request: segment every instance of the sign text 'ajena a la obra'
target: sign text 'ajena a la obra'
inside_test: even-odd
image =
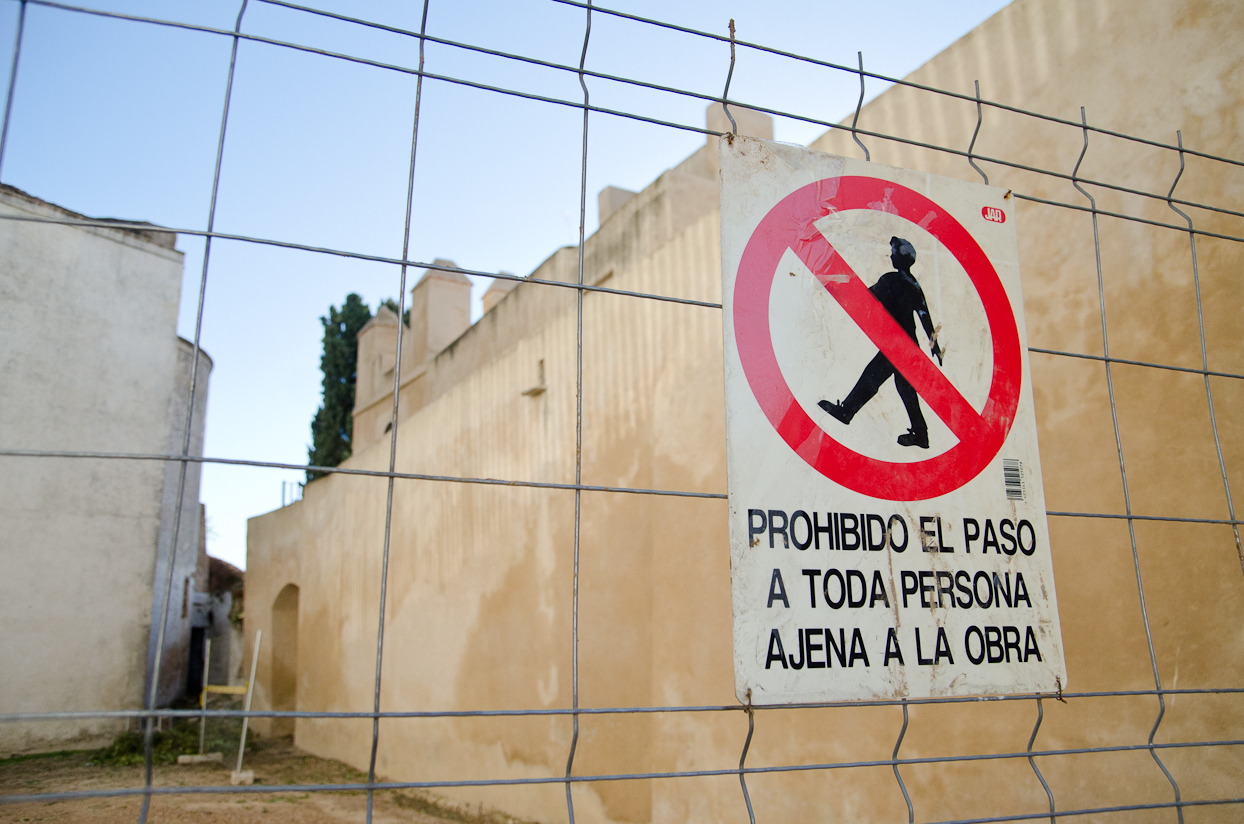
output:
[[[799,147],[736,136],[721,142],[723,313],[736,692],[739,700],[755,704],[1058,691],[1066,685],[1023,320],[1013,202],[997,188],[808,151]]]

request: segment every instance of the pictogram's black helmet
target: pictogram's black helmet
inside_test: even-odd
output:
[[[916,252],[913,245],[907,240],[894,236],[890,240],[892,258],[896,257],[902,259],[901,264],[899,260],[894,260],[895,265],[901,265],[905,264],[907,268],[915,264],[916,258]]]

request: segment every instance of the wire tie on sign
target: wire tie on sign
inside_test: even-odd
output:
[[[1061,684],[1061,677],[1056,675],[1056,692],[1055,696],[1056,700],[1065,704],[1069,704],[1063,696],[1063,688]]]
[[[735,22],[732,17],[729,21],[730,43],[730,61],[727,78],[723,92],[722,99],[723,109],[731,125],[731,131],[725,136],[729,145],[733,145],[733,140],[737,132],[737,124],[730,112],[728,106],[728,94],[736,59],[735,44]]]

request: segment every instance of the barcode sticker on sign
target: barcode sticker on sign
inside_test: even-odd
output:
[[[1022,467],[1021,461],[1014,459],[1003,459],[1004,484],[1007,500],[1024,500]]]

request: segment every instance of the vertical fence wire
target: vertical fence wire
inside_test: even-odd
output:
[[[1042,697],[1038,696],[1035,700],[1037,711],[1037,717],[1027,746],[1028,760],[1031,768],[1040,782],[1046,794],[1049,805],[1050,817],[1050,824],[1055,824],[1056,820],[1055,815],[1056,810],[1054,796],[1046,780],[1037,765],[1033,753],[1033,747],[1043,720],[1043,710]]]
[[[1080,185],[1079,170],[1087,153],[1089,135],[1085,108],[1081,107],[1083,146],[1072,174],[1072,181],[1075,188],[1089,200],[1092,220],[1104,363],[1111,414],[1121,478],[1130,543],[1142,620],[1145,632],[1151,669],[1159,704],[1159,712],[1148,738],[1149,752],[1171,785],[1174,793],[1178,820],[1183,824],[1183,814],[1180,791],[1177,783],[1153,746],[1155,736],[1162,722],[1166,708],[1148,613],[1135,531],[1135,522],[1132,509],[1111,366],[1098,215],[1095,198]]]
[[[850,130],[854,141],[861,149],[864,153],[865,161],[871,161],[870,152],[864,143],[860,140],[858,130],[858,122],[865,96],[865,75],[862,58],[862,51],[858,51],[857,54],[859,70],[858,68],[860,87],[860,91]]]
[[[975,86],[976,108],[977,118],[975,128],[968,149],[967,158],[969,163],[972,167],[982,178],[984,183],[988,186],[989,182],[988,175],[978,166],[974,158],[973,152],[982,124],[983,118],[979,79],[973,82]]]
[[[239,39],[252,39],[240,32],[248,0],[242,1],[232,36],[232,49],[216,156],[193,343],[193,362],[191,367],[190,395],[180,456],[167,456],[179,464],[177,506],[174,515],[173,538],[169,549],[158,635],[148,671],[147,701],[143,717],[145,782],[142,789],[142,806],[138,822],[146,824],[153,792],[153,720],[156,716],[159,678],[176,558],[189,455],[194,419],[199,357],[205,295],[213,231]],[[587,184],[589,114],[592,110],[586,76],[601,76],[585,69],[587,51],[591,35],[592,1],[571,4],[586,9],[585,34],[577,73],[583,95],[583,131],[580,182],[578,273],[576,290],[576,367],[575,367],[575,502],[574,502],[573,591],[572,591],[572,735],[563,780],[553,776],[550,779],[564,783],[568,816],[571,824],[575,821],[572,787],[576,780],[572,772],[579,739],[580,697],[579,697],[579,605],[580,532],[583,464],[583,300],[585,291],[586,187]],[[402,365],[403,325],[409,257],[421,98],[424,76],[424,52],[426,39],[428,0],[423,3],[422,22],[419,30],[419,60],[414,105],[405,222],[400,266],[399,318],[394,372],[391,436],[382,556],[373,709],[370,714],[359,713],[361,717],[370,717],[373,725],[366,792],[366,821],[372,824],[379,726],[381,717],[381,683],[383,669],[387,579],[391,540]],[[1183,806],[1205,802],[1182,801],[1179,786],[1156,751],[1168,745],[1154,744],[1165,714],[1165,699],[1148,615],[1134,522],[1141,518],[1132,511],[1110,356],[1098,215],[1111,214],[1097,209],[1095,198],[1080,184],[1104,185],[1078,176],[1088,149],[1088,135],[1090,130],[1084,110],[1081,109],[1083,147],[1069,180],[1088,201],[1093,227],[1104,365],[1111,413],[1120,469],[1131,551],[1159,711],[1145,747],[1174,790],[1174,804],[1143,805],[1144,808],[1174,806],[1180,822],[1183,821]],[[1186,221],[1190,245],[1202,363],[1201,368],[1211,425],[1237,551],[1244,570],[1244,556],[1218,427],[1208,368],[1207,347],[1196,235],[1199,234],[1192,217],[1174,204],[1188,202],[1173,199],[1185,169],[1182,133],[1177,133],[1180,170],[1164,199],[1168,206]],[[0,170],[2,170],[9,131],[24,30],[27,0],[21,0],[2,128],[0,127]],[[1047,794],[1051,823],[1056,817],[1054,796],[1034,758],[1045,754],[1032,750],[1043,721],[1042,697],[1036,696],[1037,716],[1025,753],[1015,755],[1026,758]],[[908,808],[908,823],[914,822],[914,807],[899,768],[901,763],[909,763],[911,759],[899,761],[900,749],[909,725],[908,701],[891,703],[901,703],[904,720],[890,762]],[[739,760],[737,772],[751,824],[756,820],[746,782],[746,761],[754,734],[754,713],[750,704],[745,708],[748,716],[748,733]],[[1000,162],[974,153],[983,122],[979,80],[975,83],[976,125],[967,152],[967,161],[988,185],[988,176],[976,161]],[[865,75],[861,52],[858,52],[860,93],[849,130],[867,160],[871,157],[859,134],[874,134],[857,128],[865,95]],[[735,21],[730,21],[730,62],[721,104],[735,134],[738,126],[729,108],[729,90],[735,65]],[[275,3],[313,13],[323,13],[287,3]],[[618,708],[622,712],[638,712],[639,708]],[[616,14],[595,6],[595,11]],[[491,89],[509,94],[512,91]],[[1103,693],[1103,694],[1122,694],[1122,693]]]
[[[900,772],[898,762],[898,755],[909,725],[909,717],[908,702],[904,699],[901,704],[903,715],[903,723],[894,747],[891,760],[894,775],[901,790],[907,807],[908,815],[908,824],[914,824],[914,809],[911,799]]]
[[[1182,131],[1177,129],[1180,167],[1166,199],[1169,207],[1187,221],[1194,288],[1195,292],[1202,371],[1211,428],[1224,489],[1229,518],[1232,522],[1233,535],[1238,557],[1244,571],[1244,548],[1236,519],[1233,500],[1219,433],[1209,374],[1205,326],[1196,239],[1193,220],[1189,215],[1175,205],[1172,198],[1185,170]]]
[[[743,797],[746,807],[750,824],[755,824],[755,815],[746,782],[745,767],[746,760],[754,734],[754,711],[750,702],[752,690],[748,689],[748,703],[745,708],[748,721],[748,731],[740,757],[738,773]]]
[[[21,0],[16,34],[14,44],[13,55],[6,96],[3,124],[0,128],[0,180],[2,180],[3,165],[9,132],[10,120],[19,65],[21,48],[24,34],[24,29],[27,7],[27,0]]]
[[[373,819],[374,791],[379,732],[388,570],[389,566],[394,488],[399,422],[403,335],[407,274],[407,265],[404,261],[400,267],[393,393],[390,429],[389,475],[387,483],[378,614],[377,641],[374,683],[372,729],[368,771],[368,786],[366,802],[366,823],[371,824]],[[419,74],[416,80],[416,92],[413,118],[402,250],[402,261],[408,260],[412,217],[414,187],[425,53],[425,39],[429,0],[424,0],[419,41]]]
[[[571,777],[579,736],[579,592],[581,519],[582,449],[583,360],[583,289],[576,290],[576,371],[575,394],[575,471],[572,606],[572,736],[565,769],[565,797],[570,824],[575,822]],[[587,0],[585,15],[585,31],[579,66],[578,78],[583,94],[583,113],[577,281],[581,288],[584,284],[586,194],[590,103],[590,94],[585,82],[584,72],[591,31],[592,0]]]
[[[172,536],[169,547],[163,597],[155,645],[148,673],[148,690],[146,708],[149,712],[156,709],[161,663],[179,541],[187,471],[194,421],[205,297],[220,178],[235,71],[240,31],[248,0],[242,0],[235,25],[214,169],[204,252],[197,299],[195,329],[192,351],[190,390],[186,411]],[[153,716],[147,715],[144,730],[144,791],[139,816],[139,824],[146,824],[150,806],[153,780]],[[245,740],[239,746],[244,748]]]
[[[731,125],[731,136],[737,134],[737,124],[729,109],[728,102],[729,91],[736,59],[735,36],[735,23],[734,19],[730,19],[729,23],[730,43],[730,61],[726,80],[722,96],[722,103],[723,109]]]

